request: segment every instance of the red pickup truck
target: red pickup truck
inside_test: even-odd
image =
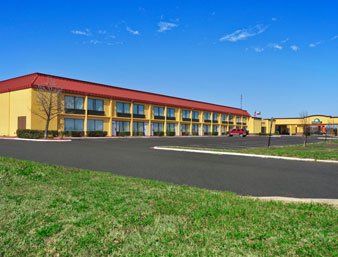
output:
[[[229,135],[230,137],[238,135],[238,136],[242,137],[246,137],[248,134],[248,133],[245,129],[241,129],[235,128],[236,129],[232,129],[229,133]]]

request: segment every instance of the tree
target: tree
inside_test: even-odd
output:
[[[49,129],[50,122],[60,114],[61,114],[63,109],[62,104],[62,90],[55,87],[53,87],[53,81],[49,81],[46,86],[38,86],[36,89],[36,102],[37,106],[33,109],[33,113],[38,116],[45,121],[44,138],[47,138]]]
[[[308,138],[308,126],[307,122],[308,118],[308,113],[306,111],[302,111],[304,112],[301,112],[299,116],[300,116],[301,125],[303,130],[303,135],[304,139],[303,143],[304,147],[306,147]]]

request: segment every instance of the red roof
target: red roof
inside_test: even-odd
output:
[[[62,89],[66,92],[84,95],[95,96],[99,97],[138,102],[160,105],[164,105],[183,108],[201,110],[224,113],[230,113],[235,115],[250,116],[250,115],[247,111],[242,109],[192,100],[169,96],[124,88],[90,82],[67,78],[57,76],[37,73],[27,75],[2,81],[0,81],[0,93],[8,92],[28,88],[33,88],[39,86],[50,86]]]

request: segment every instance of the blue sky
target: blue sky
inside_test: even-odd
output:
[[[121,86],[238,107],[240,103],[240,95],[243,94],[243,107],[253,114],[255,110],[261,111],[264,117],[298,116],[301,111],[306,111],[310,114],[324,113],[338,116],[338,1],[155,1],[124,1],[3,1],[1,6],[0,27],[0,80],[33,72],[40,72]]]

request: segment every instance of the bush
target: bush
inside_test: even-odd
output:
[[[82,131],[66,131],[62,132],[62,135],[68,137],[82,137],[84,136],[84,132]]]
[[[171,131],[173,132],[168,131],[167,134],[167,136],[175,136],[175,132]]]
[[[182,132],[182,136],[189,136],[189,132]]]
[[[20,138],[39,139],[44,137],[44,131],[38,130],[22,129],[18,129],[17,132],[17,136]]]
[[[146,134],[143,132],[133,132],[133,136],[143,136]]]
[[[88,131],[87,134],[88,137],[103,137],[107,136],[107,132],[105,131]]]
[[[116,136],[130,136],[130,132],[116,132]]]
[[[213,137],[214,136],[218,136],[218,132],[212,132]]]
[[[153,132],[153,135],[156,136],[164,136],[164,132],[162,131],[160,132]]]

